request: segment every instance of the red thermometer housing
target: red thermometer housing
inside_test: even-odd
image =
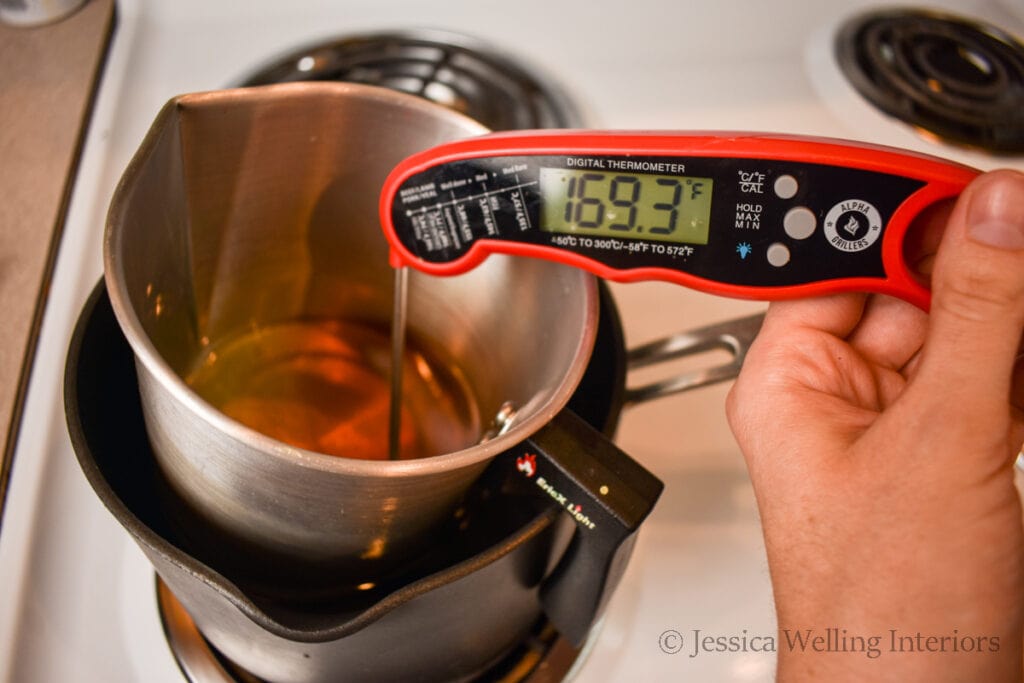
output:
[[[491,134],[444,144],[412,156],[397,166],[386,181],[379,210],[395,267],[407,266],[436,275],[456,275],[477,266],[491,252],[560,261],[615,281],[661,280],[720,295],[765,301],[850,291],[870,291],[896,296],[927,309],[929,290],[915,278],[905,259],[903,246],[910,224],[926,208],[959,194],[980,171],[936,157],[848,141],[797,136],[726,133],[705,134],[551,130]]]

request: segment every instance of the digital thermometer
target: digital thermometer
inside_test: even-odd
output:
[[[980,171],[937,158],[894,149],[830,139],[760,134],[687,134],[551,130],[492,134],[444,144],[406,159],[388,177],[381,198],[381,216],[395,267],[406,266],[437,275],[454,275],[471,269],[493,252],[557,260],[617,281],[661,280],[720,295],[769,300],[847,291],[873,291],[897,296],[927,309],[929,290],[912,275],[902,249],[909,224],[927,207],[958,194]]]

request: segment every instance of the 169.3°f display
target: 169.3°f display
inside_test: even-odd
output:
[[[584,170],[541,167],[539,177],[542,203],[541,216],[541,229],[549,232],[583,234],[703,245],[708,243],[713,180],[709,178],[644,174],[606,173]]]

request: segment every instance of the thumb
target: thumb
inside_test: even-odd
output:
[[[957,411],[962,420],[969,415],[979,418],[992,416],[1007,419],[1012,372],[1024,328],[1024,174],[1013,171],[997,171],[981,176],[966,188],[953,210],[937,254],[932,279],[933,295],[928,334],[915,384]]]

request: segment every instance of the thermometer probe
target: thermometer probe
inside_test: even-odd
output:
[[[563,262],[615,281],[663,280],[714,294],[751,299],[772,300],[850,291],[870,291],[893,295],[927,309],[929,290],[913,276],[902,249],[913,218],[935,203],[957,196],[980,171],[942,159],[890,148],[825,138],[737,133],[704,134],[550,130],[493,134],[447,143],[407,158],[392,171],[382,191],[380,212],[394,267],[408,266],[435,275],[456,275],[477,266],[490,252],[512,254]]]

